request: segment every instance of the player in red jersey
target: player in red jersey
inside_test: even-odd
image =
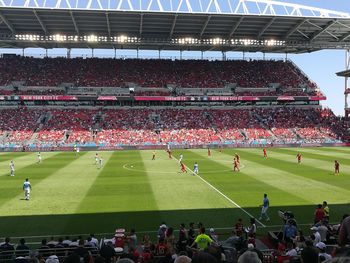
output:
[[[263,152],[264,158],[267,158],[267,153],[266,148],[263,148]]]
[[[208,157],[212,156],[211,155],[211,151],[209,147],[208,149]]]
[[[182,162],[180,162],[181,168],[181,172],[184,173],[186,172],[187,174],[187,170],[185,164]]]
[[[299,165],[301,162],[302,156],[299,152],[296,157],[297,157],[297,161]]]
[[[340,165],[338,161],[336,159],[335,161],[335,165],[334,163],[335,171],[335,175],[339,175],[339,171]]]
[[[236,153],[235,152],[235,157],[238,163],[239,165],[240,163],[240,156]]]
[[[234,160],[234,164],[233,162],[234,166],[234,171],[240,171],[239,167],[239,163],[235,157]]]

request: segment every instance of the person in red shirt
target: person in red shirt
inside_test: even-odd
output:
[[[240,163],[240,156],[236,153],[235,152],[235,157],[238,163],[239,165]]]
[[[336,159],[335,161],[335,165],[334,163],[335,171],[335,175],[339,175],[339,171],[340,165],[338,161]]]
[[[299,165],[301,162],[302,156],[299,152],[296,157],[297,157],[297,161]]]
[[[267,158],[267,153],[266,148],[263,148],[263,152],[264,158]]]
[[[239,164],[236,158],[234,158],[234,164],[233,162],[234,166],[234,171],[240,171],[239,166]]]
[[[186,172],[187,174],[187,170],[185,164],[182,162],[180,163],[181,167],[181,172],[184,173]]]
[[[208,155],[210,158],[211,155],[211,151],[209,147],[208,149]]]
[[[318,204],[314,214],[314,223],[316,224],[323,220],[323,219],[325,216],[325,214],[321,204]]]

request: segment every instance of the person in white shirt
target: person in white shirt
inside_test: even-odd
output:
[[[198,175],[199,171],[198,163],[196,162],[195,161],[194,168],[193,172],[197,175]]]
[[[181,163],[183,159],[183,154],[180,154],[179,161],[179,163]]]
[[[99,169],[102,167],[103,163],[103,159],[101,156],[99,159]]]
[[[32,188],[28,178],[26,178],[24,184],[23,183],[23,188],[25,196],[25,200],[29,201],[31,188]]]
[[[99,162],[99,157],[97,152],[95,155],[95,164],[96,166]]]
[[[15,174],[15,167],[14,162],[12,159],[10,162],[10,176],[14,176]]]
[[[38,151],[37,156],[38,161],[36,162],[41,163],[42,161],[42,159],[41,152],[39,152]]]

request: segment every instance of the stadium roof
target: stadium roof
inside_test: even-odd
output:
[[[229,51],[297,53],[310,52],[323,49],[350,49],[350,14],[347,13],[268,0],[131,0],[0,0],[0,47],[26,48],[31,47],[54,48],[100,48],[170,50]]]

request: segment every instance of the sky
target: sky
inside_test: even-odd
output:
[[[327,97],[327,100],[322,102],[323,106],[331,108],[336,115],[344,115],[344,79],[336,76],[335,73],[345,69],[345,50],[324,50],[312,53],[293,55],[288,55],[288,58],[295,62],[311,79],[317,83],[320,88]],[[286,1],[280,0],[280,2],[284,2],[301,4],[309,6],[317,7],[350,13],[350,0],[290,0]],[[140,57],[154,58],[158,57],[158,51],[140,51]],[[117,57],[125,56],[136,57],[136,51],[117,50]],[[101,50],[94,50],[94,56],[107,56],[114,57],[113,51]],[[91,56],[91,50],[76,50],[72,51],[72,56]],[[24,53],[28,55],[37,54],[44,54],[45,50],[30,49],[26,49]],[[52,56],[59,55],[61,56],[66,54],[65,50],[56,49],[50,50],[48,54]],[[175,57],[179,58],[179,52],[163,51],[161,57]],[[201,57],[199,52],[183,52],[183,58]],[[206,52],[204,57],[221,59],[221,54],[217,52]],[[266,54],[266,58],[277,58],[281,59],[285,58],[285,54]],[[247,57],[263,59],[262,53],[250,53],[245,56]],[[242,53],[229,52],[228,58],[242,58]],[[14,50],[6,50],[2,49],[0,52],[5,53],[14,53]],[[20,55],[23,51],[17,51]]]

